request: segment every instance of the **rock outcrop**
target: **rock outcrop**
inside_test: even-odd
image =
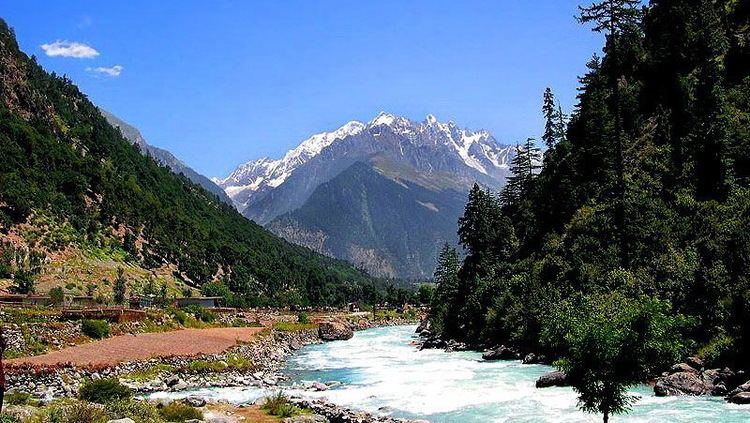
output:
[[[712,395],[717,396],[726,395],[729,390],[737,386],[739,375],[728,368],[720,369],[704,369],[702,360],[696,357],[689,357],[685,362],[676,364],[667,372],[658,378],[654,387],[654,391],[657,396],[702,395]]]

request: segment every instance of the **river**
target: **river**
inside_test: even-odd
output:
[[[535,389],[536,378],[553,368],[542,365],[524,365],[517,361],[482,362],[479,352],[446,352],[439,350],[417,351],[413,344],[415,326],[399,326],[372,329],[356,333],[354,339],[307,346],[290,357],[285,371],[292,381],[319,381],[324,383],[339,382],[338,386],[323,392],[310,392],[287,388],[287,393],[328,398],[331,402],[357,409],[400,417],[425,419],[435,423],[448,422],[600,422],[602,417],[579,412],[576,407],[576,396],[571,388],[555,388]],[[650,387],[640,386],[631,391],[640,397],[628,414],[611,418],[612,422],[750,422],[750,407],[727,404],[721,398],[699,397],[655,397]],[[236,402],[251,401],[263,393],[225,388],[202,393]]]

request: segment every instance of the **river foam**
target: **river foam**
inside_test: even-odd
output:
[[[309,397],[324,397],[335,403],[372,412],[402,417],[427,419],[433,422],[599,422],[601,417],[582,413],[576,409],[576,394],[569,388],[535,389],[535,379],[552,368],[541,365],[524,365],[517,361],[482,361],[479,353],[470,352],[446,352],[439,350],[418,351],[414,345],[414,326],[380,328],[359,332],[351,340],[308,346],[289,359],[286,371],[293,380],[342,383],[333,389],[323,392],[291,391]],[[750,420],[750,408],[726,404],[721,398],[654,397],[650,388],[643,386],[632,390],[640,399],[628,415],[617,417],[616,421],[641,422],[745,422]]]

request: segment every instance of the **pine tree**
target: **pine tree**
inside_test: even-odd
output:
[[[542,110],[545,121],[545,130],[542,139],[549,150],[553,147],[558,138],[559,131],[558,124],[556,120],[556,115],[554,95],[552,92],[551,88],[547,87],[544,93]]]
[[[558,101],[557,110],[553,118],[554,122],[554,127],[555,143],[566,141],[567,117],[563,111],[562,107]]]
[[[528,138],[523,147],[516,145],[516,153],[511,162],[510,170],[512,174],[507,180],[506,185],[501,193],[500,199],[504,207],[511,207],[528,198],[529,192],[531,188],[532,181],[540,168],[541,158],[540,148],[536,147],[534,138]]]
[[[457,333],[458,324],[457,311],[461,306],[459,295],[459,258],[455,249],[446,243],[443,246],[439,254],[436,269],[434,273],[434,279],[437,285],[431,306],[431,323],[435,332],[448,336],[453,336]]]
[[[124,276],[124,272],[123,268],[119,267],[117,269],[117,275],[114,282],[113,287],[113,299],[116,304],[122,304],[125,302],[126,290],[126,279]]]
[[[608,60],[612,63],[610,74],[611,88],[613,93],[612,100],[614,107],[614,158],[616,182],[614,187],[615,205],[615,223],[619,239],[619,251],[620,265],[625,268],[629,267],[628,247],[625,208],[626,187],[625,185],[623,115],[621,102],[622,90],[629,84],[623,74],[620,40],[629,32],[636,30],[641,18],[640,0],[607,0],[585,7],[579,6],[580,14],[578,19],[581,24],[594,23],[593,31],[606,33],[608,52]]]

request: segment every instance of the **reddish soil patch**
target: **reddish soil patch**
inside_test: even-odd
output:
[[[67,363],[71,363],[80,366],[92,365],[97,366],[112,366],[122,362],[170,356],[189,356],[201,354],[217,354],[235,345],[240,341],[244,342],[252,340],[263,328],[257,327],[248,328],[227,328],[189,329],[160,333],[149,333],[133,335],[124,335],[67,348],[39,356],[7,360],[12,364],[28,364],[40,366],[50,366]]]

